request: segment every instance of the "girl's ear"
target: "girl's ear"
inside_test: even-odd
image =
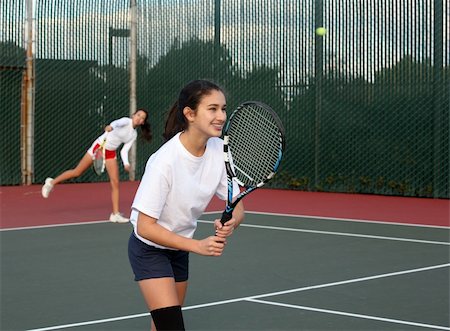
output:
[[[186,118],[189,122],[192,122],[194,120],[195,116],[195,111],[193,110],[189,107],[185,107],[183,110],[183,113]]]

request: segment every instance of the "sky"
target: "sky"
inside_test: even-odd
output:
[[[408,53],[419,62],[431,57],[434,53],[430,42],[433,38],[431,0],[425,0],[421,6],[408,0],[389,1],[371,0],[328,0],[324,13],[324,24],[328,33],[323,37],[325,69],[353,73],[371,81],[375,71],[386,66],[392,66]],[[302,1],[294,0],[229,0],[226,5],[222,0],[221,25],[221,41],[230,51],[234,60],[245,71],[261,65],[278,66],[287,77],[312,68],[315,39],[314,12],[309,0]],[[109,42],[108,27],[129,28],[128,1],[123,0],[107,1],[81,0],[64,2],[38,0],[41,5],[57,4],[35,12],[34,46],[37,57],[64,59],[95,60],[102,64],[107,63]],[[212,40],[214,36],[214,0],[195,0],[175,1],[139,0],[138,19],[138,52],[148,57],[150,64],[154,64],[169,50],[175,39],[182,42],[194,37],[204,40]],[[0,41],[12,39],[24,44],[26,38],[20,33],[24,24],[22,19],[16,20],[18,0],[2,0],[1,9],[2,28],[0,32]],[[129,51],[128,38],[113,38],[113,58],[116,65],[126,66]],[[450,66],[450,2],[445,2],[444,48],[445,64]]]

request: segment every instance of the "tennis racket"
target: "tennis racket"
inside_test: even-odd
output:
[[[285,147],[285,131],[281,121],[275,112],[267,105],[263,103],[255,101],[249,101],[241,104],[231,115],[225,127],[224,134],[224,154],[227,177],[228,190],[227,205],[221,217],[222,225],[232,218],[232,212],[239,201],[254,190],[261,187],[271,179],[276,173],[279,167]],[[233,183],[234,179],[238,183],[241,189],[240,193],[233,202]]]
[[[104,172],[105,168],[105,162],[106,158],[105,155],[106,151],[105,147],[106,141],[106,137],[94,153],[93,158],[93,168],[94,172],[98,175],[100,175]]]

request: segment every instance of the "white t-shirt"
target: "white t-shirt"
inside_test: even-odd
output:
[[[192,238],[197,226],[197,220],[203,213],[215,194],[222,200],[227,200],[227,180],[223,154],[223,140],[219,138],[210,138],[207,143],[206,150],[201,157],[193,156],[183,145],[180,140],[180,133],[178,133],[149,158],[145,171],[133,202],[130,220],[134,228],[135,235],[142,241],[150,245],[161,248],[166,248],[141,237],[137,233],[137,222],[139,211],[156,219],[158,224],[171,231],[185,237]],[[234,197],[239,193],[239,186],[234,182]]]
[[[129,151],[137,137],[137,132],[135,128],[133,128],[132,119],[128,117],[124,117],[111,122],[110,124],[113,129],[112,131],[103,133],[100,137],[97,138],[96,143],[101,144],[106,136],[106,140],[105,149],[113,151],[117,150],[122,143],[124,144],[120,152],[121,159],[124,165],[129,165],[129,160],[128,155]]]

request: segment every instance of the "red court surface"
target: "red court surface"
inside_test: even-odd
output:
[[[436,199],[395,197],[372,195],[308,192],[285,190],[259,189],[245,198],[244,203],[247,211],[349,219],[413,224],[418,225],[439,226],[450,227],[450,199]],[[64,184],[57,185],[47,200],[41,197],[41,185],[21,186],[0,186],[0,229],[47,225],[108,220],[111,207],[109,182],[102,183]],[[120,187],[121,203],[121,211],[128,217],[134,194],[140,182],[122,182]],[[224,207],[224,202],[214,198],[206,211],[221,211]]]

